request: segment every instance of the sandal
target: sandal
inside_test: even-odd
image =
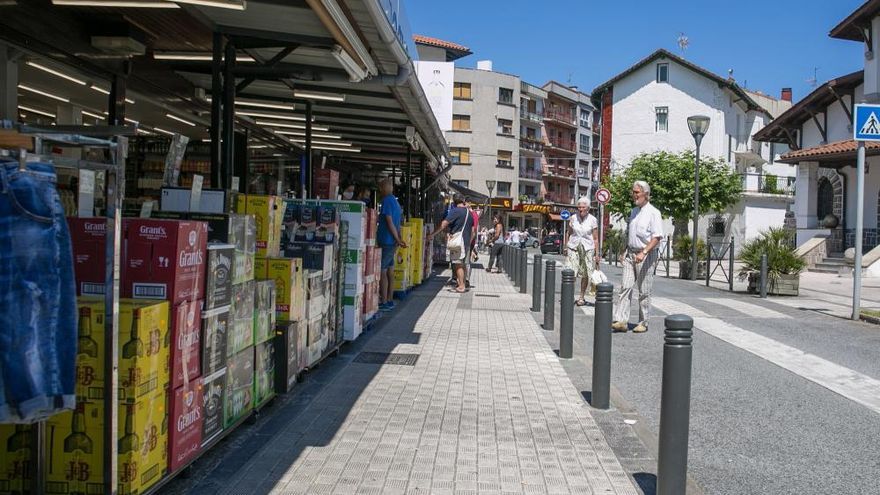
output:
[[[580,298],[574,303],[578,306],[584,306],[588,304],[584,298]]]

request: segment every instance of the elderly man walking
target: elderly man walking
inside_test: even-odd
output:
[[[627,249],[623,257],[623,277],[618,304],[612,328],[615,332],[627,332],[633,286],[637,285],[639,292],[639,320],[633,331],[637,333],[647,332],[651,300],[652,287],[654,279],[654,267],[658,259],[658,244],[663,235],[661,214],[650,202],[650,185],[644,181],[635,181],[632,188],[632,196],[635,206],[632,210],[628,224]]]

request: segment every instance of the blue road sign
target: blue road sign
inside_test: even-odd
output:
[[[571,213],[569,210],[565,210],[565,209],[560,212],[560,216],[562,220],[566,220],[566,221],[571,217]]]
[[[855,107],[853,131],[855,141],[880,141],[880,105],[858,104]]]

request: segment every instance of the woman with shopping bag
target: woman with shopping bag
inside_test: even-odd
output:
[[[577,213],[570,217],[566,243],[568,263],[569,267],[581,278],[580,295],[575,304],[581,306],[586,305],[585,294],[593,279],[594,272],[600,259],[600,255],[595,251],[598,244],[598,220],[589,212],[590,200],[585,196],[578,199],[577,204]]]

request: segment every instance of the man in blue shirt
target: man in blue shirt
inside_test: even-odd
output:
[[[393,179],[387,178],[379,182],[379,189],[382,196],[378,221],[377,242],[381,249],[380,307],[384,312],[394,308],[393,297],[393,285],[395,255],[398,246],[406,248],[406,243],[400,238],[400,231],[402,216],[401,206],[393,194]]]

